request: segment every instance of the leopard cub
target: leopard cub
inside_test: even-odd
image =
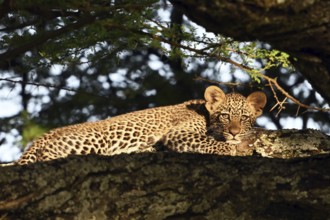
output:
[[[208,153],[223,155],[238,155],[237,148],[249,135],[252,127],[257,117],[261,115],[266,102],[266,95],[262,92],[255,92],[251,94],[246,98],[240,94],[236,93],[225,94],[221,89],[215,86],[211,86],[206,89],[204,94],[205,100],[192,100],[176,105],[154,108],[133,112],[103,120],[95,122],[90,122],[63,127],[52,130],[33,142],[32,146],[25,152],[17,162],[17,164],[25,164],[62,158],[72,154],[82,155],[87,154],[113,155],[122,153],[143,152],[155,151],[155,146],[160,144],[167,149],[178,152],[185,152]]]
[[[247,98],[238,93],[232,93],[226,94],[219,88],[215,86],[211,86],[206,89],[204,94],[205,100],[202,106],[205,110],[189,120],[182,122],[177,126],[173,128],[161,139],[161,143],[168,149],[180,152],[193,152],[208,153],[224,155],[245,155],[245,152],[237,152],[238,149],[244,147],[250,143],[250,139],[256,139],[250,135],[254,135],[252,128],[255,123],[257,117],[261,115],[262,111],[266,104],[267,99],[265,93],[258,91],[250,94]]]

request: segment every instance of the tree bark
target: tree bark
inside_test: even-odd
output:
[[[307,0],[296,1],[292,0],[281,1],[267,0],[234,1],[224,0],[213,0],[209,1],[187,0],[170,0],[173,5],[187,15],[191,20],[204,27],[208,31],[228,36],[240,41],[252,41],[259,40],[271,44],[273,47],[286,52],[292,56],[292,61],[294,65],[306,78],[319,93],[330,103],[330,89],[329,91],[330,80],[330,1],[320,0],[313,1]]]
[[[265,131],[256,141],[254,147],[255,152],[254,156],[234,157],[200,154],[177,153],[167,152],[132,154],[124,154],[108,157],[94,155],[84,156],[73,156],[68,158],[23,166],[0,167],[0,219],[189,219],[327,219],[330,213],[330,137],[309,129],[306,131]]]

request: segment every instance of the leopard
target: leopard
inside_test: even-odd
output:
[[[204,99],[187,101],[179,104],[145,109],[124,114],[93,122],[88,122],[61,127],[51,130],[34,141],[30,146],[14,164],[25,165],[38,162],[43,162],[67,157],[71,155],[82,155],[93,154],[111,156],[124,153],[128,154],[132,153],[155,152],[161,150],[172,151],[181,153],[186,152],[192,153],[225,155],[234,156],[238,155],[238,146],[248,138],[257,118],[261,115],[267,100],[265,93],[261,91],[252,92],[247,98],[239,93],[226,93],[217,86],[211,85],[204,90]]]

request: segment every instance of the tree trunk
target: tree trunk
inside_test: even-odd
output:
[[[330,89],[329,91],[330,80],[330,1],[322,0],[317,1],[303,0],[298,1],[294,0],[279,1],[269,0],[256,0],[242,1],[220,0],[201,1],[195,0],[170,0],[174,7],[183,11],[191,20],[204,27],[208,31],[228,36],[240,41],[253,41],[258,40],[269,43],[275,48],[289,53],[292,57],[292,61],[295,66],[306,78],[319,93],[330,103]]]
[[[25,166],[0,167],[0,219],[102,219],[293,219],[327,219],[330,214],[330,137],[315,131],[288,131],[264,131],[255,143],[255,156],[235,157],[199,154],[160,152],[156,153],[126,154],[108,157],[94,155],[73,157]],[[261,157],[259,153],[266,157]]]

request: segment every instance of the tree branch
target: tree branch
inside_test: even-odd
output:
[[[330,80],[330,43],[330,30],[329,26],[330,16],[330,1],[314,1],[302,0],[298,2],[293,0],[285,1],[262,1],[258,0],[242,1],[218,0],[205,1],[189,0],[169,0],[173,5],[183,11],[187,17],[211,32],[231,37],[239,41],[252,41],[259,40],[271,44],[273,47],[286,52],[296,59],[292,60],[293,65],[300,71],[318,92],[329,102],[330,100],[330,92],[329,88]]]
[[[48,219],[56,217],[75,219],[88,219],[92,218],[103,219],[184,219],[197,218],[216,219],[220,216],[225,219],[269,219],[269,215],[276,219],[326,219],[330,213],[330,204],[327,199],[330,195],[328,184],[330,177],[328,168],[330,164],[330,155],[290,160],[249,157],[238,158],[209,155],[166,153],[155,153],[153,154],[126,154],[110,157],[103,157],[95,155],[75,157],[43,163],[39,163],[26,166],[1,167],[0,184],[2,186],[0,194],[0,217],[8,220],[15,219]]]
[[[87,15],[86,14],[83,18],[75,23],[70,24],[59,29],[52,31],[45,32],[43,35],[40,35],[32,36],[30,40],[27,42],[15,48],[7,50],[6,52],[0,54],[0,68],[4,68],[8,66],[8,62],[21,54],[38,47],[43,44],[47,42],[49,40],[58,37],[71,31],[75,29],[78,29],[82,27],[95,21],[96,17]]]
[[[229,63],[238,68],[245,71],[249,72],[253,71],[256,72],[257,70],[252,69],[252,68],[245,65],[232,60],[223,56],[218,55],[218,54],[206,52],[204,49],[197,49],[177,43],[178,42],[173,42],[161,36],[151,34],[143,32],[144,31],[131,30],[132,32],[141,34],[146,35],[156,40],[158,40],[162,42],[167,43],[173,46],[187,50],[206,57],[212,57],[224,62]],[[330,108],[323,108],[312,106],[311,106],[304,104],[295,98],[287,92],[277,83],[276,79],[274,79],[265,75],[260,72],[259,71],[258,76],[266,80],[271,84],[275,85],[278,90],[289,99],[291,100],[299,106],[307,109],[320,111],[325,112],[330,112]]]

